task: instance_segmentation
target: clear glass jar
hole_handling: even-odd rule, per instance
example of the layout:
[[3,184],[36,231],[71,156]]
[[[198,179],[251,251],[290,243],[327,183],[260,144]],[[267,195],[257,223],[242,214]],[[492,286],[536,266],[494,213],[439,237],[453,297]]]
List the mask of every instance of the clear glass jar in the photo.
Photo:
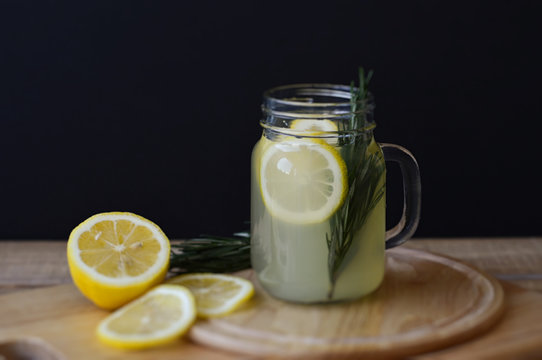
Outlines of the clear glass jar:
[[[371,100],[351,101],[351,90],[349,86],[321,84],[299,84],[274,88],[264,94],[262,127],[264,132],[252,152],[251,199],[251,263],[260,283],[271,295],[284,300],[303,303],[328,302],[356,299],[375,290],[382,282],[385,266],[385,248],[397,245],[407,240],[414,232],[418,222],[420,210],[420,179],[417,163],[408,151],[396,145],[378,145],[374,139],[373,104]],[[397,161],[401,166],[405,188],[405,210],[398,226],[386,234],[385,213],[385,189],[386,177],[385,160]]]

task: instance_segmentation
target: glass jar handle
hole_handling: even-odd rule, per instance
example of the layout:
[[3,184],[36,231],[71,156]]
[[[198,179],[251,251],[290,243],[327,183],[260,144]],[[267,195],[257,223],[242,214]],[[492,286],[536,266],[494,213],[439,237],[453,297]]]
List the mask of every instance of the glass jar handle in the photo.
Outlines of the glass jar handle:
[[385,160],[399,163],[403,180],[403,187],[404,203],[402,216],[398,224],[386,232],[386,249],[392,248],[402,244],[412,237],[419,223],[421,208],[421,181],[419,169],[417,162],[413,155],[406,148],[394,144],[380,143],[384,156]]

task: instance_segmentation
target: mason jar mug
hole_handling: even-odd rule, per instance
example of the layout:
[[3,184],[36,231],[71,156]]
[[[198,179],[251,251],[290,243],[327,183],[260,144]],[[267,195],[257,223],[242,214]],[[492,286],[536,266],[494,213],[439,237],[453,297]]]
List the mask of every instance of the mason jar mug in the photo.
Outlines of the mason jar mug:
[[[264,93],[262,127],[262,136],[253,149],[251,175],[251,262],[259,282],[266,291],[276,298],[299,303],[331,302],[357,299],[375,290],[383,280],[385,265],[385,249],[399,245],[413,235],[419,221],[421,187],[418,165],[411,153],[397,145],[377,143],[374,138],[373,103],[371,98],[353,98],[354,90],[347,86],[323,84],[298,84],[274,88]],[[401,220],[393,229],[386,231],[386,161],[398,162],[402,171],[404,188],[404,208]]]

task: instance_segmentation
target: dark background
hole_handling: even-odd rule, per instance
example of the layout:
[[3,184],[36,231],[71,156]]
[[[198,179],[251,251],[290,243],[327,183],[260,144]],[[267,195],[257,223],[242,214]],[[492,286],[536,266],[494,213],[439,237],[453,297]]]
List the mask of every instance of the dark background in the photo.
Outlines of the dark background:
[[[203,233],[227,234],[244,229],[249,218],[250,151],[262,132],[259,127],[261,94],[266,88],[295,82],[326,82],[347,84],[356,77],[358,64],[376,71],[370,87],[376,98],[377,141],[402,144],[415,154],[421,167],[423,195],[422,218],[416,237],[540,235],[538,203],[542,200],[539,141],[542,120],[540,83],[541,7],[537,1],[351,1],[306,2],[206,1],[0,1],[0,239],[35,238],[66,239],[73,227],[93,213],[116,210],[132,211],[157,222],[171,238],[191,237]],[[401,205],[399,175],[392,165],[388,197],[389,223],[396,221]]]

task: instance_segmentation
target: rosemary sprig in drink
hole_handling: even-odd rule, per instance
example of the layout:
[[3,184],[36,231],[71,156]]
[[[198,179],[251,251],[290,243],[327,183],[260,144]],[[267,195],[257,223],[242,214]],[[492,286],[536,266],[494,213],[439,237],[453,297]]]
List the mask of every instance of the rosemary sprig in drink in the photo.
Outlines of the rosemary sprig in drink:
[[[383,197],[385,192],[385,183],[381,180],[385,170],[380,153],[367,153],[372,137],[371,133],[364,131],[359,134],[354,134],[353,145],[345,147],[346,151],[342,154],[348,168],[348,194],[344,205],[331,217],[331,231],[326,236],[328,251],[328,267],[330,282],[330,287],[327,298],[332,299],[337,280],[340,274],[345,260],[354,238],[355,233],[364,225],[373,209]],[[369,104],[368,95],[368,85],[373,73],[370,70],[366,77],[364,70],[361,66],[359,72],[359,85],[356,91],[353,81],[351,87],[351,104],[352,114],[350,121],[345,130],[352,130],[367,129],[369,125],[366,119]],[[340,144],[344,145],[349,139],[342,139]]]

